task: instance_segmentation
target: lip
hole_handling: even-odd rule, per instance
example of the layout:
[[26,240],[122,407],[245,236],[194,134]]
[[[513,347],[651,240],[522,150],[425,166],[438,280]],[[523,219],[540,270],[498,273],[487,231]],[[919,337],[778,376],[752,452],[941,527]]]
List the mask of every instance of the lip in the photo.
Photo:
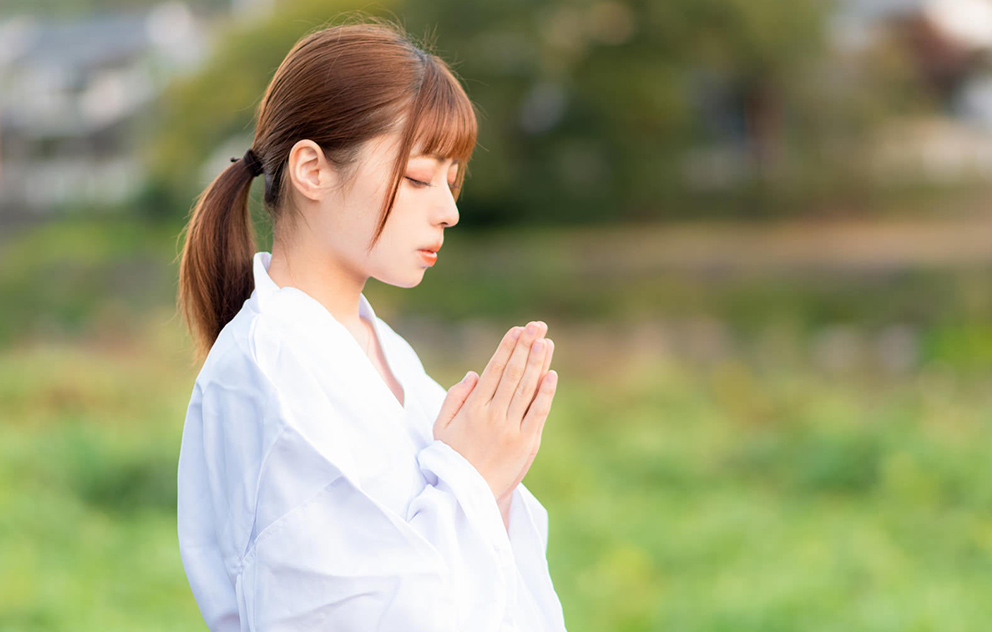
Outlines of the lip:
[[421,249],[417,251],[423,261],[429,266],[433,266],[437,259],[437,252],[431,250]]

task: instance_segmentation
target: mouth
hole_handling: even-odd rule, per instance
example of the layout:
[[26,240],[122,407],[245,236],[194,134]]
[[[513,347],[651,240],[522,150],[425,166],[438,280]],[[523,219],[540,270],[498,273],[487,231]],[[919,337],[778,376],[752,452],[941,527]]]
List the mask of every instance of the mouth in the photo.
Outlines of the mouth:
[[421,249],[417,251],[423,262],[429,266],[433,266],[437,259],[437,252],[432,250],[425,249]]

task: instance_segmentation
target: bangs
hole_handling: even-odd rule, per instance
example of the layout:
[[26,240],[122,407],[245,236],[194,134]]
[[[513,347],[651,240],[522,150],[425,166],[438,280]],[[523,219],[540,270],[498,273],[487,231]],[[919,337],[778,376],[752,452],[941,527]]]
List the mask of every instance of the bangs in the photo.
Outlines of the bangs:
[[432,56],[432,63],[426,63],[424,80],[416,103],[413,108],[416,115],[413,125],[411,146],[418,148],[418,153],[438,155],[446,159],[450,158],[458,162],[457,183],[460,189],[468,162],[474,150],[477,137],[477,122],[473,106],[455,77],[442,61]]
[[442,160],[450,159],[457,161],[458,167],[453,193],[456,200],[459,196],[467,171],[467,166],[475,147],[477,136],[477,121],[473,105],[457,79],[442,59],[432,54],[417,53],[423,61],[423,77],[415,96],[410,100],[407,113],[398,113],[398,118],[404,121],[399,153],[394,164],[391,189],[387,195],[381,211],[378,227],[369,246],[370,250],[383,230],[412,151],[417,150],[418,154],[441,156]]

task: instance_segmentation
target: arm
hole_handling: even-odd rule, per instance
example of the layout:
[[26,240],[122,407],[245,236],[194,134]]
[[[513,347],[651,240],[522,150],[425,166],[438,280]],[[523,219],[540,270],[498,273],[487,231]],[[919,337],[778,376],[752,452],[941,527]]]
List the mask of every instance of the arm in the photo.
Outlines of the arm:
[[[396,515],[370,497],[339,472],[314,495],[264,528],[250,545],[236,580],[240,614],[250,629],[261,631],[280,630],[311,631],[331,629],[356,632],[369,629],[445,632],[501,629],[516,583],[510,552],[491,540],[492,530],[469,528],[474,512],[487,506],[459,503],[460,481],[449,479],[462,465],[441,445],[432,445],[420,452],[427,472],[439,472],[439,477],[414,499],[406,516]],[[296,474],[328,467],[315,457],[301,437],[288,430],[284,436],[286,458],[279,463],[268,462],[269,470],[260,487],[266,498],[281,494],[277,488],[306,482]],[[494,503],[489,517],[499,521]]]
[[[532,522],[536,522],[534,535],[542,541],[542,552],[546,550],[547,534],[547,513],[545,509],[521,482],[514,488],[513,492],[495,500],[502,522],[512,544],[515,534],[519,536],[523,529],[529,529]],[[414,395],[421,398],[429,419],[436,419],[448,391],[422,369],[418,378],[418,388]],[[511,522],[520,512],[511,510],[513,506],[528,507],[527,514],[539,514],[544,517],[533,520],[521,520],[521,529],[511,530]],[[422,436],[433,436],[433,427],[420,428]],[[493,497],[490,491],[489,498]]]
[[[548,532],[548,511],[521,481],[511,493],[496,502],[507,537],[511,545],[521,581],[519,599],[529,598],[522,592],[527,591],[539,605],[545,624],[545,629],[560,632],[565,630],[562,607],[553,585],[547,562]],[[425,372],[420,379],[422,387],[418,392],[424,399],[425,409],[429,411],[428,418],[434,418],[446,396],[447,391]],[[433,429],[423,427],[422,434],[429,434]],[[490,491],[488,498],[493,498]]]
[[[553,587],[547,565],[548,517],[547,511],[522,483],[523,471],[512,488],[513,492],[496,499],[486,493],[490,505],[494,500],[499,512],[502,528],[511,544],[522,588],[518,593],[521,607],[530,613],[526,618],[540,617],[545,625],[540,629],[560,631],[565,630],[561,606]],[[456,401],[465,401],[459,389],[460,384],[450,390],[445,389],[427,374],[412,348],[397,336],[397,342],[410,355],[411,363],[419,368],[409,394],[418,398],[427,415],[416,417],[424,423],[416,428],[422,442],[429,442],[435,434],[435,425],[440,422],[439,414],[455,414],[451,409],[452,397]],[[548,349],[543,369],[546,374],[554,344],[548,339]],[[529,461],[523,472],[529,468]]]
[[[248,497],[251,511],[246,520],[234,517],[226,522],[246,524],[237,531],[240,555],[228,561],[241,623],[256,632],[283,630],[400,630],[439,632],[500,630],[515,605],[518,579],[510,543],[498,507],[486,481],[465,458],[441,440],[424,445],[416,456],[425,484],[402,511],[392,510],[363,490],[350,438],[363,432],[368,420],[355,418],[355,392],[339,397],[333,380],[317,380],[315,369],[309,370],[305,351],[289,343],[257,349],[267,374],[252,362],[245,369],[252,377],[235,380],[253,386],[238,392],[219,389],[206,396],[204,425],[232,428],[207,459],[215,469],[214,504],[224,506],[229,498]],[[266,436],[264,452],[242,457],[236,443],[253,434]],[[268,331],[260,340],[271,341],[276,337]]]

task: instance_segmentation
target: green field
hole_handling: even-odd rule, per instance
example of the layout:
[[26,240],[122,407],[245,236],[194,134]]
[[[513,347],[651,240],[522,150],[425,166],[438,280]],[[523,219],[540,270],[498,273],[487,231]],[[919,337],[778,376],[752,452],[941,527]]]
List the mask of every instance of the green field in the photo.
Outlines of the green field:
[[[413,292],[369,285],[378,312],[414,343],[432,374],[445,386],[482,363],[505,327],[530,317],[549,321],[561,381],[541,450],[525,482],[551,513],[549,562],[570,631],[985,631],[992,614],[992,459],[992,336],[989,270],[981,265],[887,270],[734,275],[611,266],[609,259],[581,269],[566,259],[585,237],[560,233],[555,241],[507,235],[451,239],[448,262]],[[175,533],[175,470],[182,424],[195,373],[188,341],[171,307],[175,234],[167,229],[91,223],[37,229],[0,247],[0,299],[5,303],[0,332],[0,630],[195,630],[204,629],[181,567]],[[445,344],[446,329],[476,339],[467,347]]]

